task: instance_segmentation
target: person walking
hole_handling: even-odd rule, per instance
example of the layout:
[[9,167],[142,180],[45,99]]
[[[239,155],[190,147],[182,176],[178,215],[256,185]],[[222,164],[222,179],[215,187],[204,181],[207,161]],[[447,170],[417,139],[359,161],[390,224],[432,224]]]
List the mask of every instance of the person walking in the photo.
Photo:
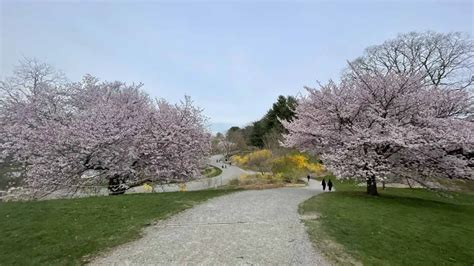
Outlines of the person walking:
[[331,191],[333,186],[333,184],[331,180],[329,178],[328,185],[327,183],[329,191]]
[[325,191],[326,187],[326,183],[324,177],[321,183],[322,187],[323,187],[323,191]]
[[309,184],[310,179],[310,175],[307,176],[308,184]]

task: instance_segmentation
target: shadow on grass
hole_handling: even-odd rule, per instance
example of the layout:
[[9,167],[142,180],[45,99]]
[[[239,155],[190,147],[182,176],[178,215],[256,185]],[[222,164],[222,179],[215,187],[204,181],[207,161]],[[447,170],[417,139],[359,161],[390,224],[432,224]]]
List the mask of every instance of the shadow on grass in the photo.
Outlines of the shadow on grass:
[[448,207],[453,207],[461,205],[473,205],[468,203],[452,202],[453,198],[444,198],[438,195],[439,199],[425,198],[414,196],[401,195],[385,193],[381,193],[377,196],[373,196],[369,195],[362,191],[342,191],[337,193],[342,196],[368,200],[372,201],[384,201],[384,203],[389,203],[394,202],[397,204],[401,204],[406,205],[411,207],[415,206],[436,207],[436,208],[441,206]]

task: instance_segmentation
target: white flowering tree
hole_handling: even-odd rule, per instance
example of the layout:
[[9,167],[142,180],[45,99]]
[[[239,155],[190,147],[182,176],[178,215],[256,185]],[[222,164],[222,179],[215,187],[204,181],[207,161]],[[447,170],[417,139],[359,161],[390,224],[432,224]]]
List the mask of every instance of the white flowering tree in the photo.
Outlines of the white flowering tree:
[[[131,187],[150,181],[191,178],[197,173],[200,160],[209,153],[210,146],[210,135],[204,128],[205,120],[200,109],[196,108],[188,97],[179,105],[172,105],[163,100],[152,101],[141,89],[141,85],[127,85],[121,82],[102,82],[88,74],[79,83],[51,82],[48,78],[29,87],[19,83],[10,81],[23,79],[18,73],[14,73],[14,77],[2,82],[0,100],[0,119],[2,126],[0,133],[2,157],[8,157],[24,166],[24,184],[36,198],[59,189],[73,192],[88,186],[93,186],[107,182],[112,193],[119,194]],[[49,66],[36,64],[41,69],[47,68],[53,73]],[[22,72],[30,67],[21,64]]]
[[466,119],[472,112],[472,96],[467,89],[451,89],[433,85],[427,86],[418,75],[408,76],[392,73],[382,75],[358,75],[355,79],[343,81],[339,84],[332,82],[318,89],[307,88],[308,95],[300,99],[296,112],[298,118],[285,125],[289,133],[285,137],[286,145],[310,152],[319,153],[327,168],[333,171],[335,175],[341,178],[355,178],[367,181],[367,193],[377,195],[376,180],[401,177],[411,178],[423,184],[428,179],[433,177],[474,179],[474,123]]
[[300,98],[297,110],[297,119],[290,123],[283,123],[289,132],[285,137],[285,145],[320,154],[326,166],[341,178],[355,178],[367,181],[367,193],[377,195],[376,180],[400,178],[413,179],[426,186],[430,178],[453,178],[474,179],[474,135],[472,81],[474,62],[474,43],[465,34],[424,32],[403,34],[380,45],[369,47],[363,56],[350,63],[340,85],[332,82],[317,89],[307,88],[308,96]]

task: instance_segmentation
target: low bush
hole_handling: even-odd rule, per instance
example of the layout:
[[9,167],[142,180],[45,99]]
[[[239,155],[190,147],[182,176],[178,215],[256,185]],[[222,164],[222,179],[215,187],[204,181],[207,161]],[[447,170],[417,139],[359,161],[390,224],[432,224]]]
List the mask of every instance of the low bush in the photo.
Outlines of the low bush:
[[230,185],[237,186],[241,188],[264,188],[279,187],[283,186],[287,183],[284,178],[281,174],[275,174],[265,173],[263,174],[259,173],[257,174],[247,175],[243,175],[236,179],[231,181]]
[[270,172],[274,175],[279,175],[284,182],[289,183],[296,183],[301,178],[309,174],[314,175],[320,175],[325,173],[324,166],[316,159],[307,154],[296,152],[278,156],[274,156],[270,150],[260,150],[244,155],[234,155],[231,159],[234,163],[244,168],[245,168],[261,172],[262,174]]
[[264,150],[258,150],[247,154],[242,156],[234,155],[231,159],[235,164],[263,173],[271,170],[273,154],[270,150],[262,149]]

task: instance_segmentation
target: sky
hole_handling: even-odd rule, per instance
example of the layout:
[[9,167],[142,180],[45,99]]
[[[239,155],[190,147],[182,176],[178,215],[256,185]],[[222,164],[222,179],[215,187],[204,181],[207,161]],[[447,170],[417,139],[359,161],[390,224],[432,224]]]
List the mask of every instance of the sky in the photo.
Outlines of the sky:
[[304,86],[317,87],[318,81],[324,83],[331,79],[338,80],[348,61],[362,55],[365,48],[395,37],[400,33],[431,30],[439,32],[462,31],[474,36],[474,1],[413,1],[407,0],[391,1],[156,1],[13,1],[0,0],[0,79],[9,76],[22,57],[34,57],[63,71],[71,81],[79,80],[84,74],[91,74],[103,80],[144,83],[144,89],[153,97],[163,98],[176,103],[188,94],[210,119],[212,132],[222,131],[234,125],[243,126],[262,117],[279,95],[301,95],[305,93]]

